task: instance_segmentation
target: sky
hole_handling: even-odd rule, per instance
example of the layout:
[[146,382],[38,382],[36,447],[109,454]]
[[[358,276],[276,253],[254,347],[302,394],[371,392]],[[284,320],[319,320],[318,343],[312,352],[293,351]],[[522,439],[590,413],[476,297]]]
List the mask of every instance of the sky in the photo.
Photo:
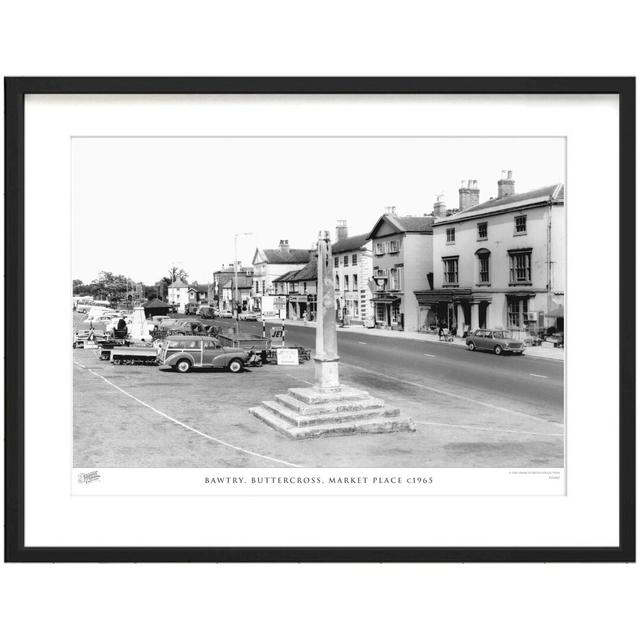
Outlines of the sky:
[[238,260],[250,265],[256,248],[276,248],[281,239],[288,239],[291,248],[311,249],[320,231],[328,229],[334,238],[336,221],[346,219],[350,235],[369,232],[387,206],[395,206],[397,215],[420,215],[431,212],[437,195],[442,193],[449,209],[457,207],[460,181],[472,178],[478,181],[481,202],[496,196],[501,170],[512,170],[517,192],[565,181],[565,138],[374,138],[236,138],[102,138],[85,137],[72,139],[72,275],[86,283],[96,278],[100,271],[119,273],[151,285],[166,275],[172,265],[185,269],[191,282],[208,283],[214,271],[234,260],[234,235],[252,233],[237,236]]

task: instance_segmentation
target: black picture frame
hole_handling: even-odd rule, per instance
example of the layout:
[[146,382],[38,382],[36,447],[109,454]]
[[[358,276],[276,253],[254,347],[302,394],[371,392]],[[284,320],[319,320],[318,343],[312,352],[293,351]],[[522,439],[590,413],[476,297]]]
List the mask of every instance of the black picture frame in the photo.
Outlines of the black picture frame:
[[[625,77],[305,77],[26,77],[5,79],[5,561],[12,562],[635,562],[635,334],[627,329],[635,325],[635,78]],[[620,336],[624,335],[624,347],[620,349],[619,482],[619,545],[610,547],[275,547],[169,547],[26,547],[24,539],[24,337],[24,174],[25,146],[24,107],[26,94],[462,94],[615,94],[619,97],[620,281]]]

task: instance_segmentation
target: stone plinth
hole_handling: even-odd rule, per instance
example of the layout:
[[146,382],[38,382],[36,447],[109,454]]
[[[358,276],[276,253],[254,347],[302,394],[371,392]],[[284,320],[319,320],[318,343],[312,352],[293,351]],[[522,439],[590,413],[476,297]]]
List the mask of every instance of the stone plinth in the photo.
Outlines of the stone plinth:
[[315,387],[289,389],[287,394],[276,395],[275,400],[263,402],[260,406],[249,409],[250,413],[264,422],[272,428],[292,439],[299,439],[374,433],[384,433],[402,431],[416,431],[411,419],[401,417],[398,409],[386,408],[383,400],[372,397],[368,392],[345,386],[329,389]]
[[339,358],[331,358],[329,359],[319,356],[314,357],[315,371],[316,387],[323,390],[335,390],[340,388],[339,377]]

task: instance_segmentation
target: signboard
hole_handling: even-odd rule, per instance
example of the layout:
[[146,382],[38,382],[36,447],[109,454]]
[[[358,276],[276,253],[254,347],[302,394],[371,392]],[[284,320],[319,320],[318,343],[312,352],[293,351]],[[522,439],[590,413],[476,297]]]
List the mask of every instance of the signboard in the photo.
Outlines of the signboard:
[[275,327],[271,328],[271,338],[283,339],[283,328],[281,327]]
[[308,296],[306,295],[290,295],[288,299],[292,302],[307,302],[308,300]]
[[263,316],[268,317],[284,319],[286,316],[286,297],[282,296],[263,296],[261,299]]
[[298,365],[299,361],[298,350],[296,349],[281,348],[276,350],[277,356],[277,365]]

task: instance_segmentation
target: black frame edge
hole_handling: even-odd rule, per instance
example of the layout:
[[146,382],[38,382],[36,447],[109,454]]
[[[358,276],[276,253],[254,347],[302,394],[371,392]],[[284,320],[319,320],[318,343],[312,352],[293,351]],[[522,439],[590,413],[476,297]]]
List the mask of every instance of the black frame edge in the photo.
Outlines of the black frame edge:
[[[26,94],[618,94],[620,100],[620,329],[635,326],[635,77],[5,77],[5,562],[636,562],[635,334],[626,339],[625,350],[620,349],[620,542],[618,547],[24,547],[24,99]],[[19,310],[12,318],[6,311],[11,303]],[[628,309],[622,314],[623,292]]]
[[[5,78],[5,157],[5,325],[5,454],[5,561],[15,561],[24,557],[24,331],[24,108],[24,93],[17,79]],[[6,311],[17,302],[17,312],[12,316]]]

